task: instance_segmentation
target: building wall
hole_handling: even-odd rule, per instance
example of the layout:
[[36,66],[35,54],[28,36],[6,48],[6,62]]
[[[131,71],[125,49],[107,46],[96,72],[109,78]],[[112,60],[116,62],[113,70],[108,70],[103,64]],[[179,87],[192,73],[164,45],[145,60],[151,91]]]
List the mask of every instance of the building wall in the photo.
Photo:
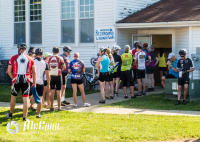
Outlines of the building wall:
[[15,48],[13,48],[14,29],[13,16],[13,0],[9,0],[5,1],[6,0],[0,0],[0,58],[1,60],[10,58],[13,52],[15,52],[18,50]]

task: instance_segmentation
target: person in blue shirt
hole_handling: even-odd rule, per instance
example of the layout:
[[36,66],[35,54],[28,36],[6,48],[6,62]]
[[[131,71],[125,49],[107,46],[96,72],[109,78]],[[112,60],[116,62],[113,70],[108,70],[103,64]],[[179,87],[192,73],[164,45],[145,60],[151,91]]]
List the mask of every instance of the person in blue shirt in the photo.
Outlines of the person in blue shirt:
[[106,54],[106,49],[102,48],[100,48],[99,52],[99,56],[98,60],[96,64],[96,68],[98,69],[99,82],[100,86],[101,97],[102,97],[100,101],[98,102],[101,103],[105,103],[105,92],[104,88],[105,86],[105,82],[109,82],[110,81],[109,78],[109,66],[110,62],[109,58]]
[[176,58],[174,53],[170,53],[168,57],[169,60],[167,64],[168,66],[168,71],[169,69],[168,73],[167,78],[178,78],[179,74],[177,71],[178,60]]
[[71,61],[69,65],[69,71],[71,74],[71,81],[73,92],[74,107],[75,107],[79,106],[77,104],[77,85],[79,89],[81,94],[84,105],[84,107],[88,107],[91,105],[88,103],[86,103],[84,87],[83,82],[83,74],[85,71],[85,66],[83,62],[79,59],[79,53],[74,53],[74,60]]

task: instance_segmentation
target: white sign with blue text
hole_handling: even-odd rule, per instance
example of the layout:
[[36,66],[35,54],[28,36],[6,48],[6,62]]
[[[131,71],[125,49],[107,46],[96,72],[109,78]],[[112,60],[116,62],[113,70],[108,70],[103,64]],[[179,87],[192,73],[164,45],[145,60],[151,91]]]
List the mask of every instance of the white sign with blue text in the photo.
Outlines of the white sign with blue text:
[[115,29],[111,27],[105,27],[103,28],[97,28],[96,31],[96,37],[95,35],[96,39],[96,42],[102,42],[115,41]]

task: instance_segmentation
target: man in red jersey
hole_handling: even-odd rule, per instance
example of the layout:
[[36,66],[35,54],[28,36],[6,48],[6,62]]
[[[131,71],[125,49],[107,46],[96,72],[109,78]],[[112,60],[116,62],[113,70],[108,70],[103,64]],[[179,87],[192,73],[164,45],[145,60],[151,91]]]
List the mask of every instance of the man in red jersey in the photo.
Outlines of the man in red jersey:
[[18,54],[12,56],[9,62],[8,69],[8,74],[12,80],[11,93],[10,112],[11,113],[7,116],[12,119],[12,115],[14,112],[16,102],[16,98],[18,93],[21,89],[22,92],[23,102],[23,120],[26,121],[28,108],[29,100],[30,84],[31,74],[32,72],[33,82],[32,86],[36,86],[36,73],[33,59],[27,55],[26,54],[25,52],[27,47],[26,44],[22,44],[18,45]]

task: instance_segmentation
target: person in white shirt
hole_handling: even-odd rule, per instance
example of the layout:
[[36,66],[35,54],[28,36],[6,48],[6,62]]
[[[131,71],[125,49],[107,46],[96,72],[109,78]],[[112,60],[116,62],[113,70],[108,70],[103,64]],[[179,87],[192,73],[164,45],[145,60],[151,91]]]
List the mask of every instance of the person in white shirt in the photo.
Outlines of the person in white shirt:
[[142,47],[140,46],[138,46],[137,51],[135,54],[135,62],[137,69],[136,76],[138,85],[138,89],[139,93],[138,94],[139,96],[144,95],[146,95],[145,88],[146,88],[145,83],[145,76],[146,64],[145,66],[146,58],[146,54],[143,50],[142,52]]
[[[39,96],[42,101],[43,94],[44,84],[44,82],[43,77],[45,73],[47,80],[47,88],[50,89],[50,80],[49,69],[48,65],[42,58],[43,54],[43,50],[40,48],[39,48],[35,50],[35,54],[36,56],[34,60],[36,71],[36,89]],[[41,109],[41,103],[37,105],[37,113],[36,118],[40,118],[42,116],[40,115]]]

